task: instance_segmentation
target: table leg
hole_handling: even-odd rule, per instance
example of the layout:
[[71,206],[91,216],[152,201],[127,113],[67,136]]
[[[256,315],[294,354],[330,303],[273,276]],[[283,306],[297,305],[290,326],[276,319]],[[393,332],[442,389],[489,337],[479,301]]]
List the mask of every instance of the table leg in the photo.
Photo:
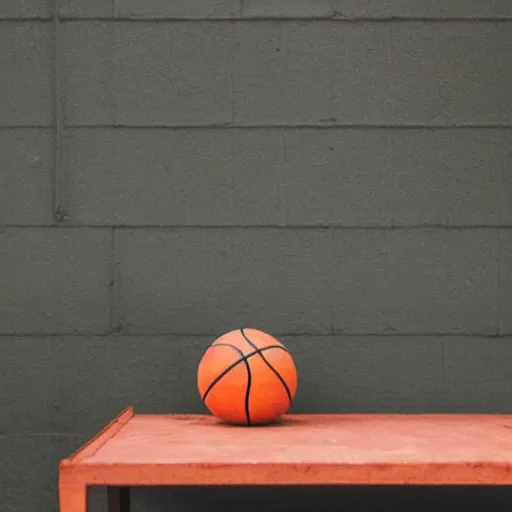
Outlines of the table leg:
[[81,484],[66,483],[61,481],[59,485],[59,508],[60,512],[87,512],[87,488],[85,485]]
[[130,488],[128,487],[108,486],[107,490],[108,512],[130,512]]

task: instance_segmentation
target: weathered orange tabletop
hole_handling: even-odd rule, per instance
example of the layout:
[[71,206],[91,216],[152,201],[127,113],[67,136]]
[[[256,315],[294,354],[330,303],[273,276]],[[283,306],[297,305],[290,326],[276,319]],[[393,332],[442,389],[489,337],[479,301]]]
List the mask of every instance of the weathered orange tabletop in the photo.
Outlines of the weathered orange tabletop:
[[[240,485],[381,484],[512,484],[512,415],[353,415],[287,415],[280,424],[263,427],[239,427],[226,425],[207,415],[134,415],[132,408],[128,408],[94,438],[68,459],[62,460],[60,468],[60,496],[61,512],[85,512],[86,486],[101,485],[116,489],[141,485]],[[130,505],[122,493],[111,492],[110,503],[112,510],[127,510]]]

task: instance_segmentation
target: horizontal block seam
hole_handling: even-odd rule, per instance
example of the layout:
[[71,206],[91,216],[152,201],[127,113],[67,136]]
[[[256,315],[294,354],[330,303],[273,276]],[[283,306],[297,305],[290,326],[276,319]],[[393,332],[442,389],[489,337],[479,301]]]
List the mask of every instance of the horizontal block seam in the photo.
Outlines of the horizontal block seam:
[[[74,130],[168,130],[172,131],[201,130],[315,130],[400,130],[440,130],[508,130],[512,129],[512,124],[405,124],[291,124],[261,124],[257,125],[243,124],[230,124],[168,125],[157,124],[151,125],[117,125],[103,124],[95,125],[67,124],[62,128],[67,131]],[[50,124],[46,125],[36,125],[0,125],[0,130],[55,130],[54,126]]]
[[270,230],[306,230],[373,231],[421,230],[430,231],[434,230],[445,231],[490,230],[505,230],[512,229],[512,225],[508,224],[492,225],[468,224],[452,225],[425,224],[405,225],[350,225],[328,224],[302,224],[298,225],[264,224],[211,224],[207,225],[197,224],[75,224],[10,224],[0,224],[0,230],[29,229],[53,229],[108,230],[112,229],[125,230],[237,230],[245,229]]
[[[421,23],[425,22],[436,23],[493,23],[512,22],[512,16],[470,16],[466,17],[456,16],[451,17],[429,16],[343,16],[326,14],[326,15],[283,16],[277,15],[254,15],[207,17],[182,17],[162,15],[142,16],[133,15],[119,16],[98,15],[94,16],[60,15],[59,19],[64,22],[93,22],[97,21],[106,22],[134,22],[138,23],[151,22],[165,23],[169,22],[180,23],[202,23],[235,22],[239,23],[256,22],[290,22],[303,21],[320,22],[355,23]],[[16,23],[23,22],[46,22],[52,20],[52,15],[46,16],[30,16],[22,17],[10,16],[0,17],[0,22]]]

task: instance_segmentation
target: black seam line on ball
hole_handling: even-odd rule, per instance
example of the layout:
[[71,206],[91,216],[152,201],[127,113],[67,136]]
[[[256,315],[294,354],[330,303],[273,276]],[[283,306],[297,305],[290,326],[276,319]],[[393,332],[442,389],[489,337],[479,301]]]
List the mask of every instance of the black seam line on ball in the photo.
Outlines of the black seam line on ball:
[[[247,384],[244,403],[247,423],[249,427],[251,424],[249,405],[249,400],[251,385],[252,377],[250,368],[249,364],[245,358],[244,360],[244,353],[237,347],[231,344],[226,344],[220,343],[213,346],[224,346],[229,347],[235,350],[242,358],[238,361],[243,361],[246,367],[247,373]],[[223,373],[214,380],[210,385],[206,391],[203,397],[203,402],[205,401],[206,397],[209,392],[218,381],[225,373]]]
[[242,351],[235,346],[230,344],[223,344],[219,343],[219,344],[212,345],[209,349],[216,347],[223,346],[227,346],[232,348],[236,350],[242,357],[230,365],[213,380],[206,390],[202,398],[203,402],[206,400],[207,396],[214,386],[230,371],[242,362],[246,362],[248,359],[261,352],[272,349],[278,349],[282,350],[287,351],[285,348],[279,345],[273,345],[261,348],[249,353],[244,355]]
[[[265,357],[263,353],[259,352],[259,355],[269,368],[276,376],[280,380],[287,394],[290,405],[292,402],[292,396],[289,387],[284,379],[280,374],[273,366]],[[244,338],[253,348],[258,349],[257,345],[252,342],[247,336],[243,328],[239,330]]]
[[250,410],[249,402],[250,394],[252,379],[251,371],[249,363],[247,360],[244,360],[245,365],[247,370],[247,384],[245,398],[245,410],[247,421],[247,425],[249,426],[251,425]]
[[[247,373],[247,384],[246,388],[244,404],[247,424],[249,427],[251,424],[249,401],[252,380],[252,376],[249,363],[248,363],[247,359],[244,359],[244,352],[237,347],[231,344],[220,344],[220,343],[214,346],[227,346],[237,351],[237,352],[241,357],[246,367]],[[211,386],[213,388],[213,382]],[[204,398],[206,397],[207,391]]]

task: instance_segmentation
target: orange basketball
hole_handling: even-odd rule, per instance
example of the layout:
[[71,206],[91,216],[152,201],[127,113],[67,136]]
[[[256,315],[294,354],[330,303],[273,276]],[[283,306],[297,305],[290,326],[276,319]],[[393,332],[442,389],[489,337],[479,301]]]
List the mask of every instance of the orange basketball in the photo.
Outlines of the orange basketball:
[[198,387],[203,401],[211,413],[218,418],[237,425],[258,425],[271,423],[288,410],[295,396],[298,381],[296,367],[291,356],[282,343],[270,335],[259,330],[246,328],[232,331],[221,336],[206,350],[198,366],[197,379]]

